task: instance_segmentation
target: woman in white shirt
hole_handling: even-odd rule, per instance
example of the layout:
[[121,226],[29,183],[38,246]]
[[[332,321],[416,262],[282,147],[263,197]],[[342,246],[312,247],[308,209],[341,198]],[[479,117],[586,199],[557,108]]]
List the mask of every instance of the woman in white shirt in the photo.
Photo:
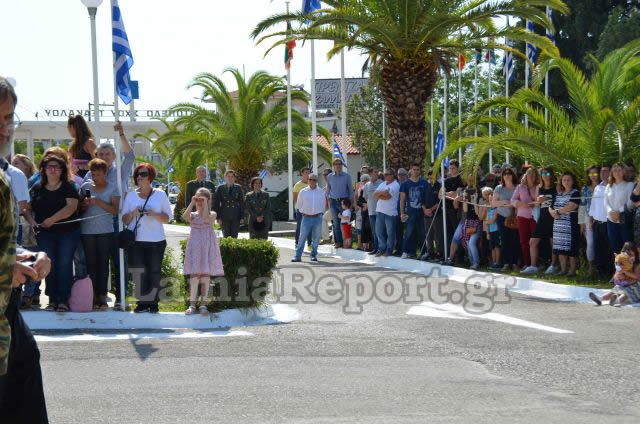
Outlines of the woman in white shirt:
[[151,184],[157,173],[152,165],[143,162],[135,168],[133,176],[137,189],[126,196],[122,210],[124,224],[136,234],[134,246],[129,249],[129,268],[133,276],[134,284],[139,284],[136,294],[138,302],[134,312],[138,313],[143,312],[157,313],[160,287],[162,258],[163,260],[166,242],[163,224],[168,223],[173,217],[169,201],[164,191],[153,189]]
[[605,189],[604,196],[605,212],[607,216],[607,229],[609,244],[613,253],[615,254],[619,253],[624,243],[632,240],[632,236],[629,231],[624,221],[625,211],[625,206],[629,209],[633,208],[633,203],[631,200],[631,196],[634,186],[632,182],[625,181],[624,174],[625,165],[621,163],[616,163],[611,167],[611,171],[608,183]]

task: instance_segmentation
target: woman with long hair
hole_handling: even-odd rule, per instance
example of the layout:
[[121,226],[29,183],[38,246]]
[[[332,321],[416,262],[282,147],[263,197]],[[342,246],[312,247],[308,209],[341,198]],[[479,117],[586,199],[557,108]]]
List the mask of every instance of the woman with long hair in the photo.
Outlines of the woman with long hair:
[[504,265],[502,271],[510,271],[508,270],[518,271],[517,259],[518,241],[518,229],[509,228],[506,224],[507,219],[511,217],[515,212],[511,202],[514,193],[516,188],[517,177],[515,171],[508,167],[503,169],[501,176],[501,184],[495,188],[492,203],[492,207],[497,208],[497,221],[501,244],[501,255]]
[[615,254],[619,253],[624,243],[632,240],[632,238],[627,226],[624,221],[627,209],[633,208],[633,203],[631,200],[631,195],[635,184],[625,180],[625,165],[621,163],[617,163],[612,166],[607,186],[606,185],[604,197],[605,210],[607,217],[607,230],[609,242],[612,252]]
[[89,161],[96,157],[96,145],[94,137],[82,115],[73,115],[68,117],[68,123],[67,127],[69,133],[72,138],[72,142],[69,148],[69,159],[75,174],[82,178],[89,172],[88,165]]
[[530,241],[535,230],[536,222],[533,217],[533,208],[535,204],[537,187],[540,183],[540,176],[536,168],[526,165],[525,170],[520,182],[511,199],[511,203],[517,210],[518,229],[523,268],[521,272],[526,273],[535,272],[531,266]]
[[31,178],[34,174],[37,171],[33,161],[27,156],[22,154],[15,154],[12,159],[12,165],[16,167],[22,171],[27,179]]
[[35,220],[39,226],[39,232],[36,237],[39,248],[51,258],[52,264],[51,272],[46,278],[46,292],[50,300],[47,310],[61,312],[65,312],[69,310],[68,302],[71,290],[73,275],[73,257],[80,235],[78,222],[68,222],[77,218],[77,209],[79,196],[77,190],[72,182],[68,162],[55,153],[47,152],[40,162],[40,169],[41,181],[31,189],[31,208],[35,216]]

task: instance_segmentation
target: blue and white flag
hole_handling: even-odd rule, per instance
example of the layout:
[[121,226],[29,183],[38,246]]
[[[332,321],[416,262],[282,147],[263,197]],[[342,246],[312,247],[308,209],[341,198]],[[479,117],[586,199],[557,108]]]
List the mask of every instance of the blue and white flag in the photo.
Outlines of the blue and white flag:
[[[530,61],[535,64],[537,60],[538,55],[538,51],[536,46],[530,43],[527,43],[528,54],[527,56]],[[527,30],[532,33],[534,33],[534,25],[532,21],[527,21]]]
[[270,176],[270,172],[265,169],[264,169],[260,171],[259,176],[261,179],[265,179],[266,177]]
[[[512,82],[514,78],[514,67],[513,54],[509,51],[505,51],[503,58],[503,62],[502,64],[503,70],[503,74],[508,83]],[[509,47],[513,47],[513,43],[511,39],[505,37],[505,45]],[[507,16],[507,28],[509,25],[509,19]]]
[[321,1],[322,0],[302,0],[302,12],[306,14],[322,8]]
[[118,95],[126,105],[132,101],[132,94],[130,86],[130,77],[129,72],[134,63],[120,8],[119,9],[118,0],[112,0],[112,47],[114,55],[115,82]]
[[174,167],[172,164],[167,170],[168,173],[171,173],[175,171]]
[[[442,129],[442,123],[439,123],[437,137],[435,143],[435,157],[437,158],[444,150],[446,146],[445,145],[444,137]],[[449,159],[447,155],[444,160],[443,162],[445,167],[449,168]]]
[[[551,42],[555,44],[555,35],[553,31],[549,29],[546,30],[546,35],[550,40]],[[547,6],[546,8],[546,12],[547,16],[552,23],[553,21],[553,15],[552,10],[551,8]]]
[[333,154],[334,158],[340,158],[342,162],[344,167],[346,168],[346,162],[339,146],[334,135],[333,144]]

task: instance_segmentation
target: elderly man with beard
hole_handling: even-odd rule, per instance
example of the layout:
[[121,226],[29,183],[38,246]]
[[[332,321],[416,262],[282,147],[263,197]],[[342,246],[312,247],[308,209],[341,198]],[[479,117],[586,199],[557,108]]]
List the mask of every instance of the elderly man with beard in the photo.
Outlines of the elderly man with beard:
[[35,424],[48,422],[40,364],[40,354],[31,331],[23,320],[18,308],[20,297],[20,285],[25,283],[27,278],[38,280],[43,278],[49,273],[51,262],[43,252],[33,253],[20,248],[16,249],[16,240],[14,208],[14,200],[9,189],[10,184],[3,170],[7,168],[5,159],[10,153],[14,128],[14,115],[17,97],[11,84],[4,78],[0,77],[0,418],[1,422]]

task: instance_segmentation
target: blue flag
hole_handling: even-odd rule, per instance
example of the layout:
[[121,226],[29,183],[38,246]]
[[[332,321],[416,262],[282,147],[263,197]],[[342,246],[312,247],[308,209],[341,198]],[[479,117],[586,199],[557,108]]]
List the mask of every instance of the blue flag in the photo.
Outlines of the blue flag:
[[[435,157],[437,158],[444,150],[446,146],[445,145],[444,136],[442,130],[442,123],[439,123],[437,137],[436,136],[435,149]],[[446,157],[443,162],[444,162],[444,166],[448,168],[449,164],[449,159],[450,158]]]
[[[546,30],[546,35],[550,40],[551,42],[555,44],[555,34],[549,29]],[[546,9],[546,13],[549,19],[549,20],[553,21],[552,15],[553,16],[551,8],[547,6]]]
[[259,176],[261,179],[265,179],[266,177],[270,175],[269,171],[268,171],[265,169],[264,169],[260,171]]
[[322,8],[321,1],[319,0],[303,0],[302,3],[302,12],[306,14]]
[[130,78],[129,71],[134,63],[120,9],[118,4],[118,0],[113,0],[112,21],[112,47],[114,54],[114,63],[116,86],[118,95],[126,105],[132,101],[132,94],[130,84]]
[[336,158],[340,158],[342,162],[344,167],[346,168],[346,162],[339,146],[334,135],[333,144],[333,157]]
[[[505,78],[509,83],[513,82],[514,76],[514,68],[513,53],[509,51],[505,51],[503,58],[503,74]],[[513,41],[509,38],[505,38],[505,45],[509,47],[513,47]],[[507,27],[509,27],[509,19],[507,16]]]
[[[528,52],[528,56],[527,56],[530,61],[535,64],[537,60],[538,56],[538,51],[536,46],[530,43],[527,43]],[[532,33],[534,32],[534,26],[533,22],[529,21],[527,21],[527,30]]]

